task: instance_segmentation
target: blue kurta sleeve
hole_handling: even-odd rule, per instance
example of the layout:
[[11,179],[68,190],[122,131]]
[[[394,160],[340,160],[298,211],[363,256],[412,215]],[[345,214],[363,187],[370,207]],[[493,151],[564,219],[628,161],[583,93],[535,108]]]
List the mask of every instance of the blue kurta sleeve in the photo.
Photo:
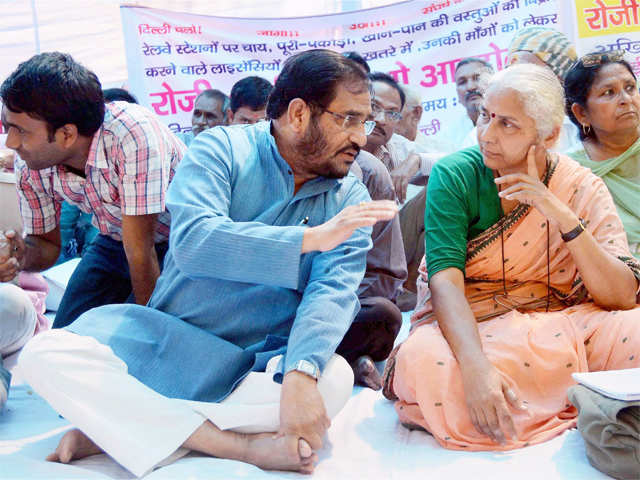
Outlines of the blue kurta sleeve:
[[[168,192],[167,207],[171,215],[170,248],[178,268],[188,277],[204,277],[274,286],[294,289],[298,287],[302,241],[305,227],[291,226],[272,226],[257,222],[234,222],[229,215],[232,191],[233,156],[242,152],[232,152],[230,141],[221,128],[198,136],[192,143],[188,152],[177,170]],[[241,199],[247,203],[262,201],[255,198]]]
[[[357,291],[365,273],[367,252],[371,247],[371,228],[363,228],[355,231],[348,240],[332,250],[317,254],[313,260],[309,280],[304,291],[302,300],[298,308],[289,339],[284,364],[284,373],[294,370],[300,360],[308,361],[321,372],[343,338],[360,308]],[[354,182],[345,198],[342,208],[371,200],[363,184]]]

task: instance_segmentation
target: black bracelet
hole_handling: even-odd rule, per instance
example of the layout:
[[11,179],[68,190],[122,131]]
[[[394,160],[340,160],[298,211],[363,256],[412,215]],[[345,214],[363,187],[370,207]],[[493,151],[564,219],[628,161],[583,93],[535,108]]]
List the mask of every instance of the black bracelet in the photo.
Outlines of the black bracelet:
[[561,237],[564,242],[568,242],[574,239],[579,236],[582,232],[586,230],[586,226],[583,219],[579,217],[579,222],[577,226],[569,232],[565,233],[561,233]]

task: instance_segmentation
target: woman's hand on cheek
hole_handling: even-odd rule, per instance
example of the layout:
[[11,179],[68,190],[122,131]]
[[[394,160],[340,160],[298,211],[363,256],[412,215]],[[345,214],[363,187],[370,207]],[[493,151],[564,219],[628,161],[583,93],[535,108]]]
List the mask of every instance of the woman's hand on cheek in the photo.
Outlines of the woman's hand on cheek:
[[496,184],[502,188],[498,196],[507,200],[513,200],[532,206],[538,210],[551,222],[555,224],[561,224],[570,211],[544,184],[541,180],[537,165],[543,162],[547,155],[547,151],[543,145],[539,144],[530,146],[527,155],[527,173],[517,173],[505,175],[495,179]]

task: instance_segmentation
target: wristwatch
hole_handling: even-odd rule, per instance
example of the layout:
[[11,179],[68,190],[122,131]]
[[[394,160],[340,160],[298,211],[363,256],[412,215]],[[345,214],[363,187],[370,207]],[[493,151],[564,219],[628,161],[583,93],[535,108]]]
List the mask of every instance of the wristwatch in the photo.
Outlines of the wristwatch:
[[303,373],[315,379],[319,378],[318,377],[318,368],[310,362],[306,360],[299,360],[295,365],[293,370]]
[[564,242],[568,242],[574,239],[579,236],[582,232],[586,230],[586,226],[583,219],[579,217],[579,222],[577,226],[569,232],[565,233],[561,233],[561,237]]

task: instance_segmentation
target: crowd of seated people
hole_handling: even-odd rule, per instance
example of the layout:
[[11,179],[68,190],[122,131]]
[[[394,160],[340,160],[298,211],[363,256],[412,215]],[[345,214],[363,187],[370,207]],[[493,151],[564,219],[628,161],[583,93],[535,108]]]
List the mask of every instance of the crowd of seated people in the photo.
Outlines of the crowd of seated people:
[[[103,89],[96,75],[65,53],[43,53],[24,61],[0,86],[6,147],[16,152],[6,167],[14,172],[25,232],[0,231],[0,354],[5,357],[22,349],[19,362],[27,382],[74,426],[47,459],[65,463],[102,451],[139,477],[181,448],[273,469],[312,473],[331,421],[349,399],[354,383],[380,391],[392,401],[403,426],[428,431],[445,449],[508,450],[545,441],[576,425],[577,409],[566,400],[573,372],[640,367],[640,97],[636,75],[619,51],[579,56],[565,35],[550,28],[530,27],[518,31],[509,48],[507,67],[498,73],[482,58],[460,60],[454,74],[461,115],[449,143],[419,133],[423,109],[421,92],[399,84],[389,73],[373,71],[359,53],[310,50],[288,57],[274,84],[258,76],[243,77],[228,91],[205,89],[195,99],[190,130],[174,133],[124,89]],[[38,273],[76,256],[80,257],[51,325],[44,316],[46,284]],[[0,407],[7,401],[10,377],[0,358]],[[404,311],[412,311],[409,337],[397,344]],[[96,385],[95,375],[109,380]]]

